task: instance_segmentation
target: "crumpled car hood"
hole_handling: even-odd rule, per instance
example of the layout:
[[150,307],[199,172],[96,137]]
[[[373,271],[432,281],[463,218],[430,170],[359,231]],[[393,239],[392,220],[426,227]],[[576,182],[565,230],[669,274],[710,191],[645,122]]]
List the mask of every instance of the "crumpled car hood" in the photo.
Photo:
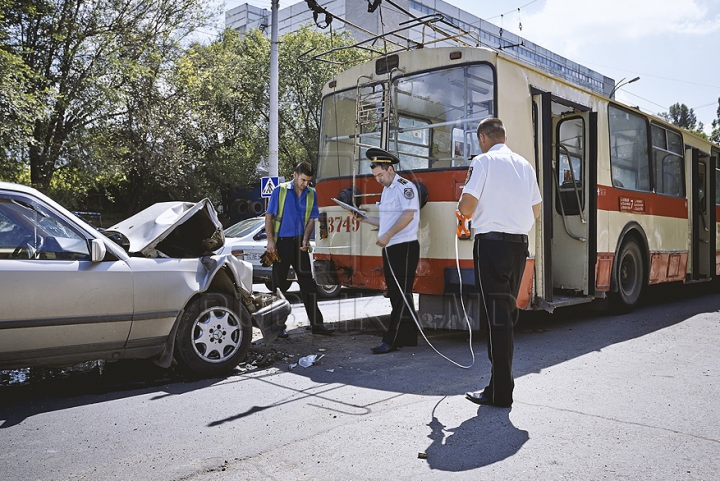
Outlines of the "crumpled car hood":
[[140,255],[153,258],[163,257],[172,258],[192,258],[210,255],[224,244],[224,237],[222,225],[210,200],[206,198],[196,203],[178,201],[157,203],[104,231],[105,235],[119,242],[130,255]]

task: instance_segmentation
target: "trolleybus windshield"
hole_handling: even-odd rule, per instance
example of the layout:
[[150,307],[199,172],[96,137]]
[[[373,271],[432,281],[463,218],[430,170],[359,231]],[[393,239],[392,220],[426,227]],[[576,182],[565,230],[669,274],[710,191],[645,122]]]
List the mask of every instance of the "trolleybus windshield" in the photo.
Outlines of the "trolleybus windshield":
[[469,157],[480,152],[477,142],[476,131],[479,121],[495,114],[495,85],[493,68],[486,64],[473,64],[393,78],[391,87],[386,81],[374,81],[363,84],[361,79],[357,86],[325,97],[323,104],[318,180],[370,173],[369,162],[364,162],[367,149],[371,147],[384,147],[398,154],[401,160],[399,170],[414,170],[443,169],[469,166]]

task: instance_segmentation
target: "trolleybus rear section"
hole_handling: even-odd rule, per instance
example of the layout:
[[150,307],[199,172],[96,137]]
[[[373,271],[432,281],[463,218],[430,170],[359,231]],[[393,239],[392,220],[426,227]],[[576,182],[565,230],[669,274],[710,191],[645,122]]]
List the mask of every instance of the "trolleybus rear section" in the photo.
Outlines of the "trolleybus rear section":
[[399,173],[427,191],[427,201],[420,211],[420,259],[413,291],[420,294],[418,309],[423,326],[468,329],[458,297],[462,291],[473,330],[479,327],[471,241],[457,239],[455,210],[465,183],[470,157],[480,153],[475,131],[482,118],[500,117],[506,125],[509,147],[533,163],[543,197],[542,212],[529,235],[529,254],[517,304],[521,309],[553,309],[609,296],[618,309],[632,309],[646,284],[674,281],[691,282],[710,280],[720,272],[718,251],[717,162],[719,147],[652,116],[486,48],[440,48],[404,51],[351,68],[336,76],[325,86],[318,163],[317,190],[321,216],[316,235],[315,270],[320,282],[372,289],[385,289],[380,248],[375,245],[375,233],[371,225],[358,223],[331,199],[338,196],[375,215],[382,187],[373,179],[365,153],[370,147],[382,147],[400,156]]

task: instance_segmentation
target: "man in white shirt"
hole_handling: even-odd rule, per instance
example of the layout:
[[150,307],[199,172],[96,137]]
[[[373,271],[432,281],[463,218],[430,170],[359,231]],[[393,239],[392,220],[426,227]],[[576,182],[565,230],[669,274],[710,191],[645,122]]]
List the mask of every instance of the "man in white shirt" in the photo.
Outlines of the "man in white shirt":
[[412,290],[419,257],[418,231],[419,227],[419,202],[417,188],[413,183],[396,174],[394,166],[400,162],[398,157],[379,148],[369,148],[366,154],[371,163],[372,174],[378,182],[384,186],[379,204],[379,217],[366,217],[354,216],[358,221],[365,222],[379,227],[377,245],[382,248],[383,268],[392,309],[389,329],[383,337],[381,344],[371,349],[373,353],[382,354],[394,351],[400,347],[417,345],[417,328],[414,321],[415,311]]
[[473,216],[471,221],[475,237],[473,254],[476,285],[483,300],[479,316],[486,324],[488,331],[488,355],[492,365],[490,382],[484,390],[466,393],[467,399],[477,404],[489,404],[502,407],[509,407],[513,401],[512,395],[514,384],[512,373],[512,363],[514,346],[513,329],[518,312],[516,301],[528,254],[528,234],[540,212],[541,198],[534,169],[528,161],[521,156],[512,152],[505,144],[506,134],[502,120],[495,118],[488,118],[479,123],[477,134],[482,154],[473,159],[458,207],[459,212],[466,217]]

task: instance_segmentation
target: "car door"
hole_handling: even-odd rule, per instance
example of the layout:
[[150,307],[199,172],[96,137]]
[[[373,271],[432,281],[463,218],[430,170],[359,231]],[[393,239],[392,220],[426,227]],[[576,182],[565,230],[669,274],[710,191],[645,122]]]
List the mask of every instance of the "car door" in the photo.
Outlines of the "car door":
[[112,357],[122,349],[128,337],[133,317],[133,294],[132,275],[127,264],[110,253],[101,262],[92,262],[89,243],[93,235],[42,198],[36,197],[32,193],[0,189],[0,326],[0,367],[4,368],[54,364],[65,365],[86,360]]

